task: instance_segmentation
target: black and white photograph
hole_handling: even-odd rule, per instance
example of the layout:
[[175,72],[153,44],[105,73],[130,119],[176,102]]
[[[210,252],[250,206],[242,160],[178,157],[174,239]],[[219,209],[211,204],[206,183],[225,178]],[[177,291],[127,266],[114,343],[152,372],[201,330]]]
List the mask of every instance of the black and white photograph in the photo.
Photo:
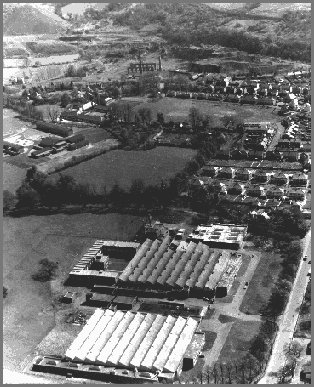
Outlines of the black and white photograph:
[[3,384],[311,384],[311,3],[203,3],[202,2],[3,3]]

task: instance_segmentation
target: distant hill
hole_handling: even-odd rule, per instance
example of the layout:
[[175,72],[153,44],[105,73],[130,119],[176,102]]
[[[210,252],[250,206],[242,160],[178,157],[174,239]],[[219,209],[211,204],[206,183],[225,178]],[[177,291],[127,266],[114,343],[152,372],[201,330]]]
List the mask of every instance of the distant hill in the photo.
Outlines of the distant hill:
[[5,36],[10,35],[48,34],[53,34],[62,31],[67,27],[67,23],[54,13],[54,7],[50,5],[37,3],[32,4],[20,3],[9,4],[5,3],[3,7],[3,32]]
[[311,10],[311,3],[234,3],[203,3],[208,5],[208,6],[217,10],[222,10],[227,12],[230,11],[243,11],[247,12],[251,14],[262,14],[270,16],[282,16],[283,13],[287,11]]

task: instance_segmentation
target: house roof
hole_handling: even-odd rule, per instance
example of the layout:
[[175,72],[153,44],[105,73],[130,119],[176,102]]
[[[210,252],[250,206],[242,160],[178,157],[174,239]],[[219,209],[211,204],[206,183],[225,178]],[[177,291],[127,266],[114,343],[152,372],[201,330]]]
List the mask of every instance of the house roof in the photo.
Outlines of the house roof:
[[45,147],[52,147],[58,143],[65,140],[59,138],[53,137],[46,137],[42,139],[39,145]]
[[113,301],[113,303],[118,304],[131,304],[135,301],[135,297],[121,296],[117,296]]

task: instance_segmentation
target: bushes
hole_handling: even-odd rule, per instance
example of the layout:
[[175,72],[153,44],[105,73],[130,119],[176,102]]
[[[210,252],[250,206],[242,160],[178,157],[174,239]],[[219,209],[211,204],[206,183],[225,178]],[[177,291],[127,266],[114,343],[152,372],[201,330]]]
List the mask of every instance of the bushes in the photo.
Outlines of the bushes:
[[8,289],[4,286],[3,287],[3,298],[6,298],[8,293]]
[[56,271],[58,267],[58,264],[48,260],[49,259],[45,258],[41,260],[40,259],[39,263],[41,266],[37,273],[36,273],[32,275],[32,279],[35,281],[46,282],[54,278]]

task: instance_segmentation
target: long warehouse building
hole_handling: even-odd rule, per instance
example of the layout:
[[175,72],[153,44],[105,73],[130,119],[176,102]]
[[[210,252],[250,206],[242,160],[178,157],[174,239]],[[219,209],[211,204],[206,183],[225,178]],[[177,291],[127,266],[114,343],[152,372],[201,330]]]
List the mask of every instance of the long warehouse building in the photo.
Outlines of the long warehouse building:
[[197,329],[198,321],[190,317],[187,318],[135,312],[125,312],[97,309],[83,329],[66,352],[65,358],[69,361],[108,367],[122,367],[147,372],[157,372],[180,373],[185,353]]

